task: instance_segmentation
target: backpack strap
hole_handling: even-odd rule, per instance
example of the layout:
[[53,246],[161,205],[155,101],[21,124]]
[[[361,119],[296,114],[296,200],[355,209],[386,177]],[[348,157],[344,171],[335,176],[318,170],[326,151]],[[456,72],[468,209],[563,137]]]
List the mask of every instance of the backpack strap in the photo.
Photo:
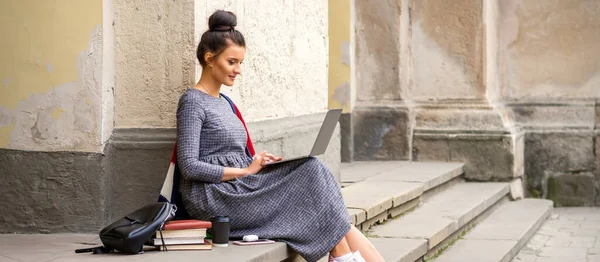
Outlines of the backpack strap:
[[77,249],[76,248],[75,253],[87,253],[92,252],[92,254],[99,254],[110,253],[114,251],[114,250],[106,248],[107,247],[101,246],[96,246],[98,247],[89,248]]

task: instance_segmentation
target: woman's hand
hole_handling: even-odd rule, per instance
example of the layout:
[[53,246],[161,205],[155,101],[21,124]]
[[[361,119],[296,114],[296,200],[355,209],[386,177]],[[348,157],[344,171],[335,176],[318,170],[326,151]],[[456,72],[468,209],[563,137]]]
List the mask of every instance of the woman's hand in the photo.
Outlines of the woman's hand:
[[264,152],[263,158],[265,159],[265,163],[267,163],[279,161],[283,159],[282,157],[277,157],[271,154]]
[[264,152],[255,155],[251,164],[245,170],[246,175],[253,174],[257,174],[263,168],[262,164],[264,163],[265,159],[264,154],[267,154]]
[[257,174],[264,167],[261,165],[271,162],[278,161],[282,160],[282,157],[275,157],[274,155],[267,153],[263,151],[263,152],[260,153],[254,156],[253,161],[245,170],[247,173],[245,174]]

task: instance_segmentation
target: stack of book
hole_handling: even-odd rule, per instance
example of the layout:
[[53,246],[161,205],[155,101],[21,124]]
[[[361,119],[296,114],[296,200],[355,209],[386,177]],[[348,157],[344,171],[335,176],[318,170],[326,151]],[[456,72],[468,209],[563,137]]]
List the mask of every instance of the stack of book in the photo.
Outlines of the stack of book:
[[209,241],[205,239],[208,228],[211,228],[212,224],[211,222],[198,220],[174,220],[166,223],[162,231],[156,231],[156,237],[152,239],[153,245],[157,246],[164,251],[163,240],[167,250],[208,250],[212,249],[212,245]]

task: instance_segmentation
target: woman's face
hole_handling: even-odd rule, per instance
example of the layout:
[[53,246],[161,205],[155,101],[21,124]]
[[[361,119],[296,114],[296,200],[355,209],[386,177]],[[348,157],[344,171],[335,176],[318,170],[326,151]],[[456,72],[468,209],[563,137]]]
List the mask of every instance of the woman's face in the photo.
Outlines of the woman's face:
[[212,77],[217,81],[227,86],[233,86],[235,79],[241,72],[241,64],[244,59],[245,53],[245,48],[235,44],[231,44],[223,50],[215,59],[210,65]]

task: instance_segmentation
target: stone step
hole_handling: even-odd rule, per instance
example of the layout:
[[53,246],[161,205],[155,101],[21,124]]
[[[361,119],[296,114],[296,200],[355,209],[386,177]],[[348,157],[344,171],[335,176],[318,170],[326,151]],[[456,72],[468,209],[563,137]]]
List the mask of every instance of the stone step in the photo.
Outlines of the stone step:
[[415,262],[424,255],[427,251],[427,240],[423,239],[414,239],[392,238],[368,238],[374,246],[375,246],[386,262],[396,261],[399,262]]
[[[366,233],[380,251],[387,261],[413,261],[424,256],[433,249],[438,249],[440,243],[465,227],[468,223],[498,202],[509,193],[509,183],[459,183],[430,198],[410,213],[394,219],[389,220],[383,224],[376,226]],[[399,246],[407,240],[423,240],[425,245],[416,242],[402,251],[391,250],[388,246]]]
[[[359,225],[367,221],[384,221],[390,214],[396,216],[419,203],[418,199],[423,193],[458,177],[463,173],[464,163],[430,162],[358,162],[342,167],[342,182],[348,184],[341,190],[345,203],[351,215],[354,224]],[[413,204],[407,208],[401,206],[409,202]],[[362,229],[369,228],[369,224]],[[376,174],[370,176],[364,174]]]
[[529,240],[547,218],[552,211],[553,205],[552,201],[540,199],[523,199],[523,200],[506,203],[493,212],[487,219],[472,229],[466,236],[459,240],[447,250],[434,260],[436,262],[471,261],[486,262],[509,262]]
[[357,161],[359,162],[342,163],[340,169],[340,181],[342,184],[342,186],[346,186],[383,173],[403,166],[412,163],[408,161]]

